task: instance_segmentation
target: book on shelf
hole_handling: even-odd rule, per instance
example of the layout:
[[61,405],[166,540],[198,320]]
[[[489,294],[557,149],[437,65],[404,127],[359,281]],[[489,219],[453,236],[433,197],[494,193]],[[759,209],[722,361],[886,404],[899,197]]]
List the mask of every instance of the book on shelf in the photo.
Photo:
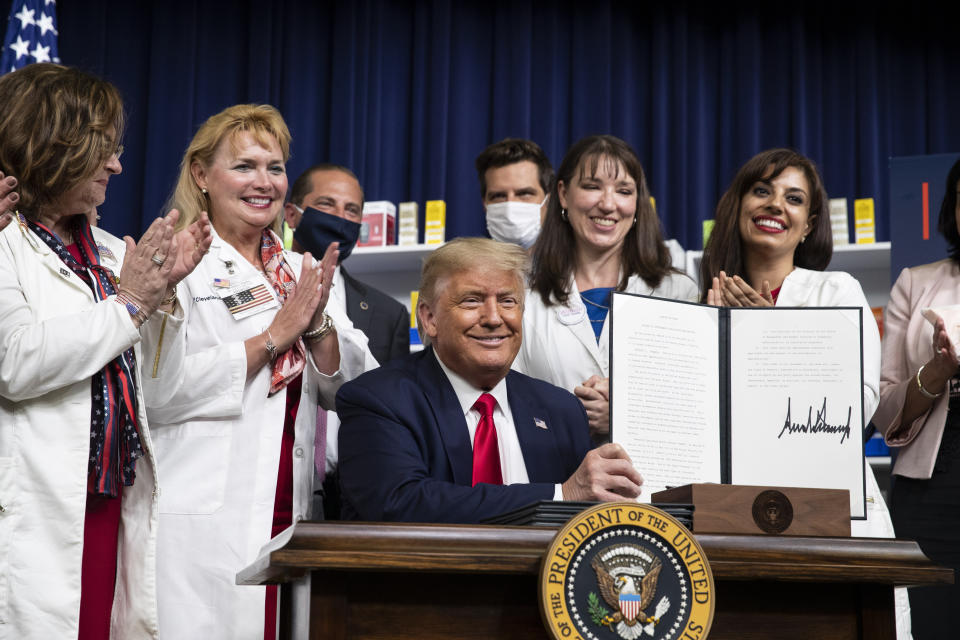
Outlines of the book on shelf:
[[442,200],[432,200],[426,202],[425,213],[425,224],[424,241],[426,245],[439,244],[445,243],[445,223],[446,203]]
[[876,242],[875,235],[875,212],[874,201],[872,198],[856,199],[854,205],[855,230],[856,244],[871,244]]
[[847,199],[845,198],[833,198],[829,199],[829,210],[834,246],[841,246],[849,244],[849,229]]
[[368,201],[363,204],[361,230],[357,245],[358,247],[383,246],[393,245],[395,241],[396,205],[388,201]]
[[850,490],[851,518],[865,518],[863,437],[862,308],[726,308],[616,292],[611,299],[610,356],[610,415],[612,440],[624,447],[645,480],[641,499],[649,501],[652,494],[671,486],[707,482]]
[[418,244],[418,203],[411,201],[409,202],[401,202],[398,206],[398,245],[414,245]]

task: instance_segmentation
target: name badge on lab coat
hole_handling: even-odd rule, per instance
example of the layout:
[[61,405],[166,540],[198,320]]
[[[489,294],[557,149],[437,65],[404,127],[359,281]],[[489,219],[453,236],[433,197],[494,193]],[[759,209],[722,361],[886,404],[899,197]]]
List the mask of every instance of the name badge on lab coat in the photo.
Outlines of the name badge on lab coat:
[[556,310],[557,316],[561,323],[568,326],[580,323],[584,318],[586,311],[585,307],[581,304],[571,301],[565,306],[558,306]]
[[214,290],[226,306],[236,321],[279,306],[277,301],[272,292],[262,280],[256,279],[242,282],[231,282],[229,287],[215,286]]

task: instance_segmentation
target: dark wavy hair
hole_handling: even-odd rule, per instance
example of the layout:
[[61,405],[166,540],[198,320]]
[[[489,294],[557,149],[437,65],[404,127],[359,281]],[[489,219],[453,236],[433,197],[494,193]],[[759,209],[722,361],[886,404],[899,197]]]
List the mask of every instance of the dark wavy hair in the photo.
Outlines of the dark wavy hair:
[[43,209],[54,203],[63,195],[96,173],[110,155],[116,151],[124,129],[123,103],[118,90],[109,82],[77,69],[50,63],[34,63],[0,78],[0,170],[18,179],[19,209],[27,218],[35,219]]
[[545,304],[565,304],[570,294],[570,279],[575,265],[576,241],[571,225],[562,218],[558,187],[560,181],[569,186],[576,176],[595,175],[602,161],[611,160],[621,166],[637,183],[637,195],[636,222],[625,237],[621,257],[622,278],[617,287],[618,292],[625,289],[631,276],[638,275],[652,288],[659,286],[665,276],[673,271],[670,253],[664,242],[659,220],[650,201],[650,195],[641,163],[632,148],[625,141],[610,135],[596,135],[581,139],[568,150],[557,172],[557,178],[551,189],[547,213],[538,239],[534,246],[531,286],[541,297]]
[[481,192],[481,199],[485,199],[487,190],[486,173],[489,169],[498,168],[525,161],[533,162],[537,167],[539,183],[544,193],[549,193],[554,177],[554,171],[552,165],[540,146],[530,140],[518,138],[506,138],[487,147],[475,158],[475,167],[477,171]]
[[951,168],[947,176],[945,194],[941,205],[938,223],[938,232],[946,239],[949,249],[949,257],[955,262],[960,264],[960,232],[958,232],[957,199],[958,182],[960,182],[960,158]]
[[799,244],[794,253],[794,266],[823,272],[832,258],[832,231],[827,204],[827,195],[817,168],[811,160],[794,150],[779,148],[764,151],[754,156],[741,167],[717,205],[714,227],[703,253],[700,269],[701,294],[704,300],[714,278],[722,270],[731,276],[738,275],[745,278],[742,243],[739,227],[739,218],[742,199],[756,182],[763,179],[769,180],[778,177],[787,167],[794,167],[803,171],[809,186],[809,218],[813,227],[803,243]]

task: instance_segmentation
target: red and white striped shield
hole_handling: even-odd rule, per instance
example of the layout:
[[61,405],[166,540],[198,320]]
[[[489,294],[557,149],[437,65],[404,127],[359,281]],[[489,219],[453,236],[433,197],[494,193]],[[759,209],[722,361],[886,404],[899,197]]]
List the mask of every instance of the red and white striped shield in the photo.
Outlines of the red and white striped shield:
[[637,594],[631,594],[619,593],[619,604],[620,610],[626,620],[629,621],[635,620],[640,612],[641,595]]

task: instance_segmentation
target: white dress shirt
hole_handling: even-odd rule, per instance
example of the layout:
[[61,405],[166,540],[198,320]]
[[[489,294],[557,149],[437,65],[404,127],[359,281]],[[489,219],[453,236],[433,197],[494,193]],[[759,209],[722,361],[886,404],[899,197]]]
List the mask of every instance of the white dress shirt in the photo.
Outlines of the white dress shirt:
[[[340,422],[335,410],[327,410],[327,416],[325,462],[326,475],[332,474],[336,469],[338,462],[338,435]],[[346,304],[345,283],[338,263],[334,270],[332,278],[332,286],[327,303],[327,309],[335,309],[342,313],[343,317],[348,317]]]
[[[509,403],[507,386],[505,378],[500,380],[494,388],[486,392],[493,396],[497,403],[492,414],[497,435],[502,477],[504,485],[529,483],[529,478]],[[475,433],[482,414],[472,407],[484,391],[474,386],[461,376],[447,367],[434,350],[437,360],[451,384],[463,411],[468,430],[470,443],[473,449]],[[557,501],[563,500],[562,484],[556,484],[553,499]]]

